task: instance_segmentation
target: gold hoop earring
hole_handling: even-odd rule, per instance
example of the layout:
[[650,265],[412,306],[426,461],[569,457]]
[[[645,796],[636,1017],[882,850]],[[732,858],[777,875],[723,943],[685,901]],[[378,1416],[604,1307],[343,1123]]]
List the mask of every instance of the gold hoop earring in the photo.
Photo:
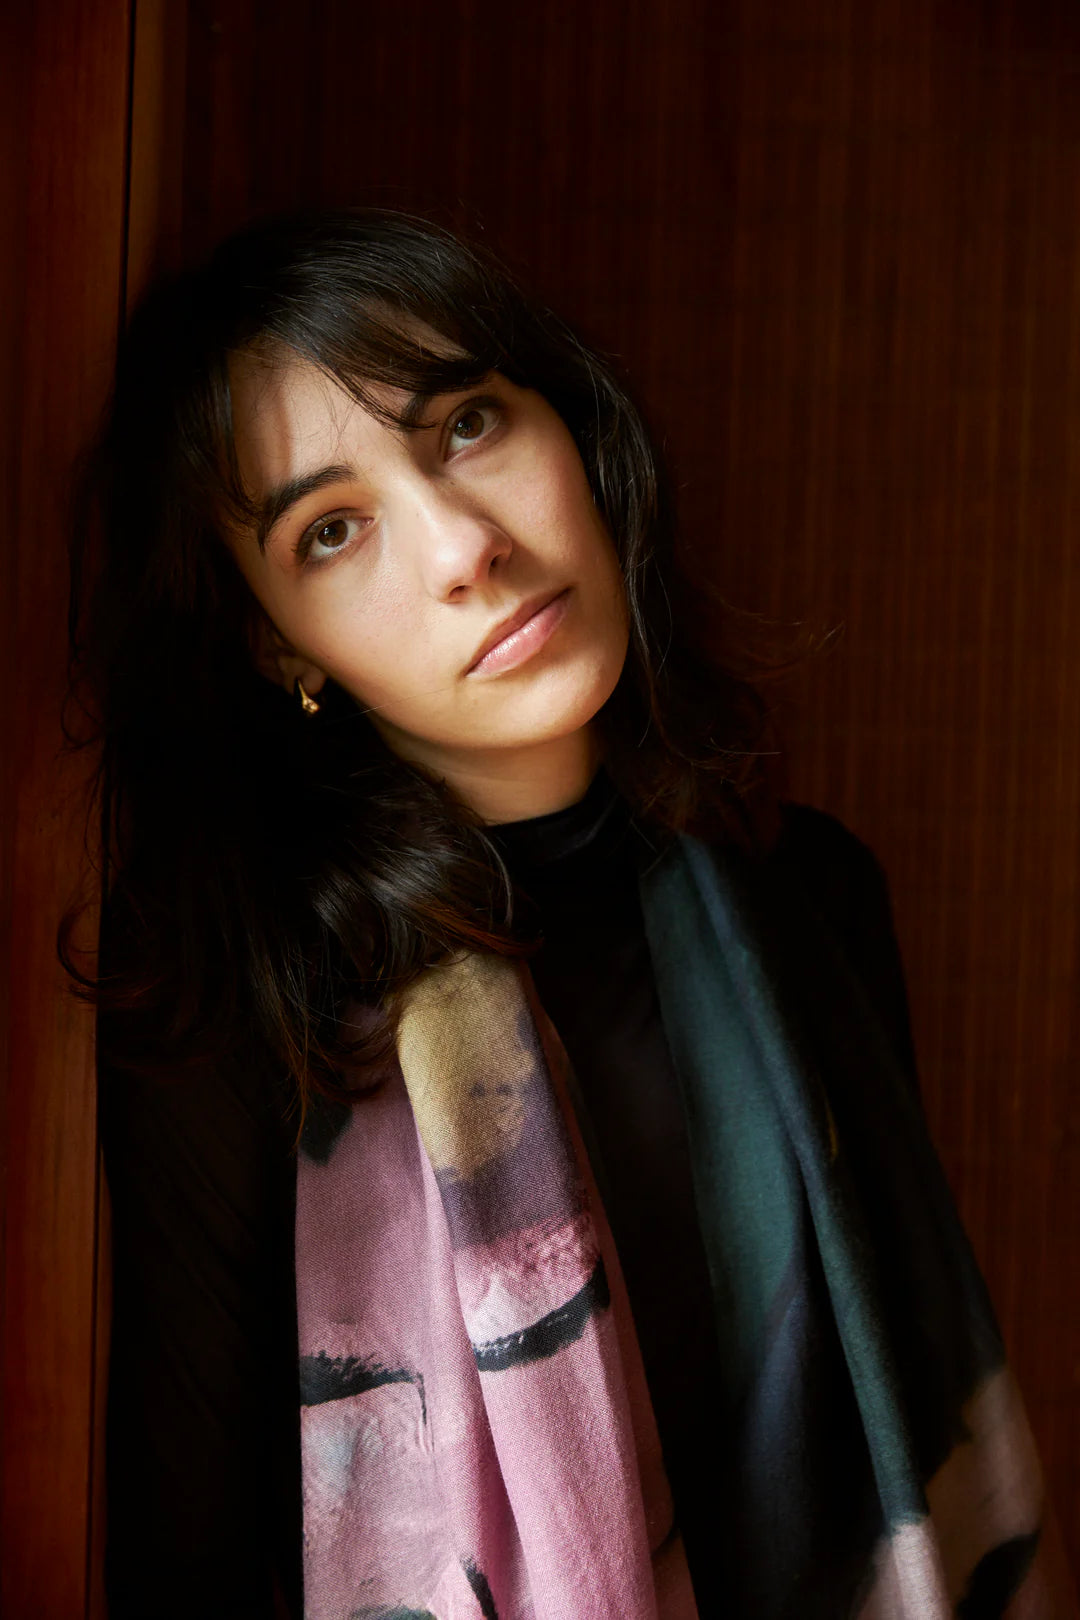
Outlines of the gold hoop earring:
[[306,714],[312,715],[319,712],[320,704],[306,692],[300,679],[296,679],[296,690],[300,697],[302,710]]

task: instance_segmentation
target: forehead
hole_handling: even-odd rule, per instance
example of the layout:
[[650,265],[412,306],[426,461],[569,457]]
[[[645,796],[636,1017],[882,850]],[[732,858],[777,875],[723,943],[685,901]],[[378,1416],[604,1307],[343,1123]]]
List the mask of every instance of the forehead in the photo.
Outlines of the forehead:
[[[401,429],[370,410],[314,362],[285,347],[253,347],[229,356],[229,381],[235,449],[245,489],[256,496],[265,485],[296,474],[308,458],[337,459],[347,443],[357,454],[366,442],[369,453],[386,453],[400,444]],[[387,324],[403,342],[406,351],[415,345],[417,358],[463,360],[467,353],[457,344],[416,317],[390,313]],[[369,381],[362,392],[392,417],[401,416],[414,396],[403,387]]]
[[[266,489],[311,466],[342,459],[346,448],[355,454],[367,439],[371,450],[380,436],[391,437],[388,428],[360,406],[339,384],[311,362],[298,356],[270,358],[246,353],[230,359],[229,374],[234,444],[242,482],[249,495],[259,497]],[[371,392],[391,409],[404,407],[405,390],[374,386]]]

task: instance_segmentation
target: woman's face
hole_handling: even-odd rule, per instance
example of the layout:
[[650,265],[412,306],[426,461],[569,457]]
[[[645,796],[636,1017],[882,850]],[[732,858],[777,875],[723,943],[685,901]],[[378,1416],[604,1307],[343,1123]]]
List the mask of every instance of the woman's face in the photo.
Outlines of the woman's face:
[[[235,435],[241,475],[263,514],[262,526],[230,537],[240,567],[269,620],[260,665],[292,688],[298,676],[312,696],[330,676],[357,700],[393,749],[452,780],[498,774],[499,762],[549,756],[587,725],[616,686],[629,643],[625,589],[615,549],[595,505],[576,445],[561,418],[542,396],[492,373],[481,386],[417,402],[416,427],[406,431],[380,422],[313,366],[301,360],[273,363],[247,355],[232,371]],[[477,658],[519,610],[535,610],[524,627],[479,664]],[[399,410],[408,396],[388,387],[384,398]]]

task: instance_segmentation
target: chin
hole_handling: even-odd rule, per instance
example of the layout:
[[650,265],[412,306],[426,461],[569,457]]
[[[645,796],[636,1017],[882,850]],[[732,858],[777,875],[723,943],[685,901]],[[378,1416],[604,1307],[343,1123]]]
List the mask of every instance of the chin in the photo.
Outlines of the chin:
[[621,652],[616,648],[605,654],[574,660],[536,672],[536,677],[515,691],[507,690],[504,703],[493,707],[490,732],[486,740],[488,746],[520,747],[551,741],[579,730],[591,722],[616,688],[625,660],[625,647]]

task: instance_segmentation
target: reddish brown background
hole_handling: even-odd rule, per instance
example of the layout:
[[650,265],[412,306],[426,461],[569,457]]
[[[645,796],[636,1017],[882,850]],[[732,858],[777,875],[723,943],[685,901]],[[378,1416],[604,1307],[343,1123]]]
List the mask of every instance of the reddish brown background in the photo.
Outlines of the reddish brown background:
[[[843,626],[834,647],[801,673],[783,706],[792,791],[840,815],[882,855],[892,881],[932,1127],[1001,1314],[1074,1558],[1080,1560],[1080,1153],[1077,1046],[1080,783],[1080,460],[1080,11],[1060,0],[631,0],[499,6],[459,0],[392,6],[325,0],[306,11],[280,0],[138,0],[133,54],[122,8],[88,0],[46,0],[19,83],[44,83],[66,18],[81,43],[69,54],[9,207],[34,227],[10,309],[28,309],[37,324],[8,367],[22,505],[4,544],[4,581],[21,568],[7,655],[34,700],[21,720],[18,811],[3,829],[20,951],[7,1156],[39,1167],[8,1182],[5,1356],[10,1477],[2,1534],[9,1616],[74,1616],[95,1590],[86,1562],[91,1410],[93,1156],[83,1035],[59,1019],[43,924],[25,952],[23,926],[55,899],[44,830],[57,650],[40,627],[59,622],[58,527],[33,496],[42,468],[67,455],[97,387],[96,357],[112,340],[126,257],[134,287],[153,264],[195,253],[252,212],[304,200],[371,202],[417,209],[482,236],[591,338],[618,354],[678,467],[688,554],[736,603],[777,619]],[[123,110],[132,88],[130,213],[125,224]],[[61,1227],[44,1211],[59,1173],[73,1214]],[[78,384],[24,397],[23,383],[40,369]],[[29,1360],[28,1305],[43,1354]],[[48,1512],[59,1479],[64,1509]]]
[[7,1620],[72,1620],[94,1611],[88,1594],[99,1590],[98,1447],[102,1360],[98,1352],[98,1206],[92,1020],[67,994],[55,953],[56,920],[78,881],[85,814],[79,804],[82,765],[59,758],[58,712],[64,679],[66,488],[68,470],[96,418],[112,369],[123,286],[129,31],[125,8],[76,0],[45,0],[39,7],[0,6],[0,241],[0,463],[4,513],[0,526],[0,855],[0,1017],[3,1271],[0,1304],[0,1611]]

